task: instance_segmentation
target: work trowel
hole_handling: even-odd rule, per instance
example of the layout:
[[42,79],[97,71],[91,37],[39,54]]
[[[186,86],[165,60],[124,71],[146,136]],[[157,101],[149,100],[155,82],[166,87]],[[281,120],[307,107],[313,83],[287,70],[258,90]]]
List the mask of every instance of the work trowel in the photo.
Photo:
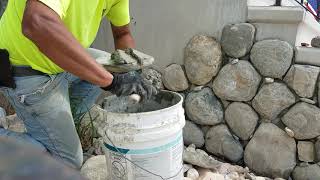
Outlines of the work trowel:
[[151,56],[143,53],[137,50],[129,48],[130,49],[121,50],[117,50],[115,51],[111,54],[107,52],[96,49],[90,48],[86,50],[99,64],[103,65],[105,69],[111,72],[120,73],[125,73],[131,71],[136,71],[152,65],[154,61],[154,57]]

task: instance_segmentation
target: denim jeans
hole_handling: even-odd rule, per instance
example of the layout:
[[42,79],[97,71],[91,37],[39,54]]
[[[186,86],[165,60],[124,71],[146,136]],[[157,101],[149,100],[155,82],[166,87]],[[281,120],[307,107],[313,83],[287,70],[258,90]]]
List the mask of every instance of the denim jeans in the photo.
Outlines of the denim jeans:
[[26,128],[26,133],[18,133],[0,128],[0,137],[12,138],[18,141],[31,144],[48,152],[55,158],[74,168],[80,168],[82,165],[83,157],[81,144],[75,126],[73,118],[75,114],[84,113],[92,106],[101,92],[100,88],[76,77],[68,73],[63,73],[56,75],[51,75],[20,77],[15,77],[17,89],[2,88],[1,90],[13,105],[19,118],[23,120]]

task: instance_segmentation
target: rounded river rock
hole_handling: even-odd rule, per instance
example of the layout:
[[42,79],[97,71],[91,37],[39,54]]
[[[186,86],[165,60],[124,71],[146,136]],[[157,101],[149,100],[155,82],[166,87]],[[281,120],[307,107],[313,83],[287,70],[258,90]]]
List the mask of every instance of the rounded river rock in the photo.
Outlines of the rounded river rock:
[[223,120],[223,110],[222,105],[210,88],[205,88],[200,91],[195,91],[188,94],[185,101],[185,108],[187,116],[194,122],[197,124],[204,125],[215,125],[221,123]]

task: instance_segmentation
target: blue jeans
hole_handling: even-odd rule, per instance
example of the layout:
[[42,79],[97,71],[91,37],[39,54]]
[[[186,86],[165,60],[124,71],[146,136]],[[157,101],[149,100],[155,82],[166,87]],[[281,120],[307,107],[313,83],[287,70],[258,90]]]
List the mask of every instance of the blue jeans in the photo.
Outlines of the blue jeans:
[[83,156],[81,144],[75,126],[73,117],[77,114],[85,113],[94,103],[101,92],[100,88],[76,77],[68,73],[63,73],[56,75],[51,75],[20,77],[15,77],[17,89],[1,88],[2,91],[14,107],[19,118],[23,120],[27,131],[26,133],[18,133],[0,128],[0,137],[12,138],[18,141],[31,144],[48,152],[55,158],[70,166],[78,169],[82,166]]

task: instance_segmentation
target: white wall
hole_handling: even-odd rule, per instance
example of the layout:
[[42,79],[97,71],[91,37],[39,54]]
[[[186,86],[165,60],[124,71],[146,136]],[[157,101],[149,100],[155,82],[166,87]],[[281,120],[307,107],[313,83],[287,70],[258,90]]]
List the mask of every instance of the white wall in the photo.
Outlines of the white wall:
[[305,10],[305,13],[303,21],[299,24],[296,39],[296,46],[300,46],[302,42],[303,43],[307,43],[311,44],[312,37],[313,38],[317,36],[320,36],[320,25],[310,13],[307,13]]
[[[274,4],[275,4],[275,0],[248,0],[248,5],[251,6],[270,6]],[[295,2],[292,0],[282,0],[282,6],[296,6],[296,2]]]
[[[196,34],[200,33],[204,33],[220,39],[222,28],[227,24],[232,23],[245,22],[247,15],[247,4],[246,0],[131,0],[132,30],[137,43],[137,48],[142,51],[155,57],[156,59],[155,65],[161,70],[164,67],[172,63],[183,64],[183,50],[190,38]],[[99,34],[93,47],[104,50],[111,51],[113,50],[113,42],[110,30],[108,24],[104,22],[100,30]]]

